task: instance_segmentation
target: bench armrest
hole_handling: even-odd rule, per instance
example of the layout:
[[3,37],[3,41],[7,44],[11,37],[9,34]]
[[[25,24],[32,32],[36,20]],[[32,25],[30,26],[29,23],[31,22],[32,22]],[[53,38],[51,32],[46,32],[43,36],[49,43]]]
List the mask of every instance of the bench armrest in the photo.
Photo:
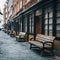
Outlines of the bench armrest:
[[49,42],[52,46],[53,44],[54,43],[50,41],[46,41],[45,43],[44,41],[44,44],[48,44],[49,46]]
[[45,43],[54,43],[51,41],[45,41],[43,40],[40,42]]
[[30,38],[30,41],[33,41],[34,39],[35,38]]
[[42,46],[45,47],[45,45],[52,46],[50,47],[54,48],[54,43],[50,41],[42,41],[40,42],[44,45]]

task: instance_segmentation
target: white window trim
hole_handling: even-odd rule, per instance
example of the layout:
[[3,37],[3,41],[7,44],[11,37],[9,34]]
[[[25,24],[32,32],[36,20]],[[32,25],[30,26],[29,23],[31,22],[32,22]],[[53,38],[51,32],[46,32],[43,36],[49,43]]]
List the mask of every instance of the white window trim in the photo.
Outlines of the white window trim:
[[22,0],[20,2],[20,6],[19,6],[21,10],[22,6]]
[[28,4],[31,0],[27,0],[27,1],[24,5]]

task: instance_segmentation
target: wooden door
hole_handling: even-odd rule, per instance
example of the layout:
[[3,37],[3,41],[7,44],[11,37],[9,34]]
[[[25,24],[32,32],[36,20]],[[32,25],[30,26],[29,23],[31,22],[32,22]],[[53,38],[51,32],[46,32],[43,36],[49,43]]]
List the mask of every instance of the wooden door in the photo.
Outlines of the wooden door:
[[40,34],[41,32],[41,27],[40,16],[36,16],[36,34]]

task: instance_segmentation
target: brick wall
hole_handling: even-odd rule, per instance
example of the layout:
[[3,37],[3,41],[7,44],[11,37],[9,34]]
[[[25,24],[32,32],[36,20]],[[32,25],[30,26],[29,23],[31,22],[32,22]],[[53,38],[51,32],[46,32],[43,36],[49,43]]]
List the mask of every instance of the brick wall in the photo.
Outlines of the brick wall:
[[19,0],[13,0],[13,15],[14,17],[17,13],[18,11],[19,13]]
[[24,9],[26,9],[33,5],[35,2],[36,4],[36,0],[32,0],[30,1],[26,4],[25,5],[26,1],[27,0],[23,1]]
[[[20,11],[21,12],[22,10],[26,9],[32,6],[34,3],[36,3],[37,0],[31,0],[27,2],[27,0],[13,0],[13,16],[15,16]],[[22,5],[22,8],[19,7]],[[21,3],[21,1],[23,2]],[[22,4],[20,5],[20,4]],[[20,6],[19,6],[20,5]]]

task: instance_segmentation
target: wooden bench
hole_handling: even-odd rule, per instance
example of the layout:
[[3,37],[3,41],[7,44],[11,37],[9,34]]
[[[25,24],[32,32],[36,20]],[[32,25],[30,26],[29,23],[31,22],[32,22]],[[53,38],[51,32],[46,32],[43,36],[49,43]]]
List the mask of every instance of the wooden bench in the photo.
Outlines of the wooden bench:
[[26,41],[26,33],[24,32],[19,32],[19,35],[16,36],[16,40],[21,42]]
[[[44,52],[44,50],[50,50],[52,53],[54,48],[54,39],[56,38],[54,36],[46,36],[46,35],[38,34],[36,35],[36,40],[34,40],[34,38],[32,38],[30,39],[29,44],[30,44],[30,49],[33,48],[33,46],[35,46],[40,48],[42,52],[41,53]],[[32,46],[32,45],[34,45]]]
[[11,31],[10,34],[11,37],[15,37],[16,36],[16,32],[15,31]]
[[33,34],[29,34],[28,36],[28,40],[31,40],[29,39],[34,38],[34,35]]

